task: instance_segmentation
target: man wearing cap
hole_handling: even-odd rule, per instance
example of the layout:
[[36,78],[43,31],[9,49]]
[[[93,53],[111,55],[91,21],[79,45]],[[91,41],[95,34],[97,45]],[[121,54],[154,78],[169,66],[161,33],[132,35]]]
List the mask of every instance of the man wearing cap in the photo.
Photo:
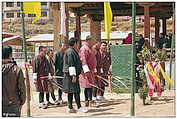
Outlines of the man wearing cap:
[[[77,39],[73,37],[69,39],[69,47],[65,52],[64,56],[63,69],[64,76],[63,83],[63,92],[67,93],[68,95],[68,109],[69,107],[68,113],[76,113],[77,111],[80,112],[87,112],[88,110],[81,107],[80,96],[80,91],[79,76],[81,72],[82,68],[81,62],[77,51],[78,49],[79,44],[78,39]],[[78,110],[75,110],[73,107],[73,95],[75,99],[75,101],[77,105]]]
[[95,76],[94,75],[94,71],[96,67],[97,61],[96,62],[95,52],[92,48],[94,44],[94,43],[93,39],[89,36],[86,37],[86,41],[85,43],[81,48],[79,53],[81,62],[82,62],[82,65],[83,71],[81,72],[80,81],[81,88],[84,88],[85,102],[85,106],[88,107],[90,103],[91,101],[92,103],[92,89],[94,85]]
[[24,78],[22,70],[15,64],[11,61],[12,59],[12,47],[10,46],[4,46],[2,49],[2,117],[20,117],[21,109],[23,104],[25,103],[26,99],[26,89],[24,81]]

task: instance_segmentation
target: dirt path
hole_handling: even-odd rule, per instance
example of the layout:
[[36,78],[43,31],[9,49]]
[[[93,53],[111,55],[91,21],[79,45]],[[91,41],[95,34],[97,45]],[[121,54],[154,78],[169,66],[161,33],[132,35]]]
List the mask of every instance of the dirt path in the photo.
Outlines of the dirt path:
[[[66,105],[62,105],[57,107],[50,107],[47,109],[39,109],[38,106],[38,93],[33,92],[32,98],[31,101],[31,113],[32,117],[80,117],[126,117],[130,117],[131,98],[131,94],[121,94],[109,93],[105,93],[105,97],[107,100],[107,102],[101,104],[99,108],[91,107],[89,108],[89,112],[87,113],[80,113],[72,114],[66,113],[67,107]],[[149,105],[142,105],[142,100],[140,100],[138,95],[136,93],[136,117],[175,117],[175,95],[174,91],[165,91],[160,98],[157,98],[156,93],[154,96],[154,101]],[[22,116],[26,118],[26,103],[23,107],[22,112]],[[82,106],[84,106],[84,97],[82,92],[81,95]],[[64,100],[66,100],[66,94],[63,95]],[[76,106],[75,104],[74,102],[74,106]]]

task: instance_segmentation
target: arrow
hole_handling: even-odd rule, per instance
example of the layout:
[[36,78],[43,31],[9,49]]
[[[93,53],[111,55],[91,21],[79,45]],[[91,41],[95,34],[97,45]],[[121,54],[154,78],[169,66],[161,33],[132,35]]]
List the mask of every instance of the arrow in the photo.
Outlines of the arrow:
[[[110,81],[106,81],[108,80],[98,75],[97,76],[97,77],[107,82],[108,84],[109,82]],[[120,88],[118,85],[113,82],[110,82],[118,88]]]
[[126,87],[127,90],[129,88],[122,82],[117,78],[119,77],[113,77],[114,79],[118,81],[123,85]]
[[104,91],[104,90],[95,85],[89,83],[89,85],[90,85],[102,91],[103,93]]
[[63,79],[65,77],[59,76],[46,76],[42,77],[39,77],[43,79],[46,78],[56,78]]
[[62,89],[62,85],[61,85],[55,81],[53,80],[49,80],[53,83],[51,84],[54,84],[61,89]]

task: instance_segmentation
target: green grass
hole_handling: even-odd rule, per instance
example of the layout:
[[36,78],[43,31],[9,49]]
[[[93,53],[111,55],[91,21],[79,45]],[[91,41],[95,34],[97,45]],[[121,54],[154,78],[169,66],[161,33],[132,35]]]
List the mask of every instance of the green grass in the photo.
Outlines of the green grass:
[[131,93],[131,90],[125,89],[121,89],[113,88],[112,91],[116,93]]

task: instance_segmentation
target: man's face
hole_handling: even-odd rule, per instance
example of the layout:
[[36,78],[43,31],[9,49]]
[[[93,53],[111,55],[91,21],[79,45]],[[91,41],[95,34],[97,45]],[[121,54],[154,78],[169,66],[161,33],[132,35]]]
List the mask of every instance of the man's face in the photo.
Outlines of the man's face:
[[101,43],[99,42],[97,43],[96,44],[96,48],[99,49],[101,45]]
[[74,44],[73,47],[74,49],[79,50],[79,42],[78,42]]
[[67,44],[62,44],[61,49],[65,51],[67,48],[68,47]]
[[43,48],[41,52],[41,55],[44,56],[46,55],[47,49],[48,48]]
[[50,50],[49,57],[52,58],[53,58],[54,54],[53,49],[51,52]]
[[87,43],[90,45],[91,48],[93,46],[95,42],[94,41],[92,38],[90,41],[89,39]]
[[101,43],[101,46],[100,47],[101,51],[107,51],[107,45],[105,43]]

